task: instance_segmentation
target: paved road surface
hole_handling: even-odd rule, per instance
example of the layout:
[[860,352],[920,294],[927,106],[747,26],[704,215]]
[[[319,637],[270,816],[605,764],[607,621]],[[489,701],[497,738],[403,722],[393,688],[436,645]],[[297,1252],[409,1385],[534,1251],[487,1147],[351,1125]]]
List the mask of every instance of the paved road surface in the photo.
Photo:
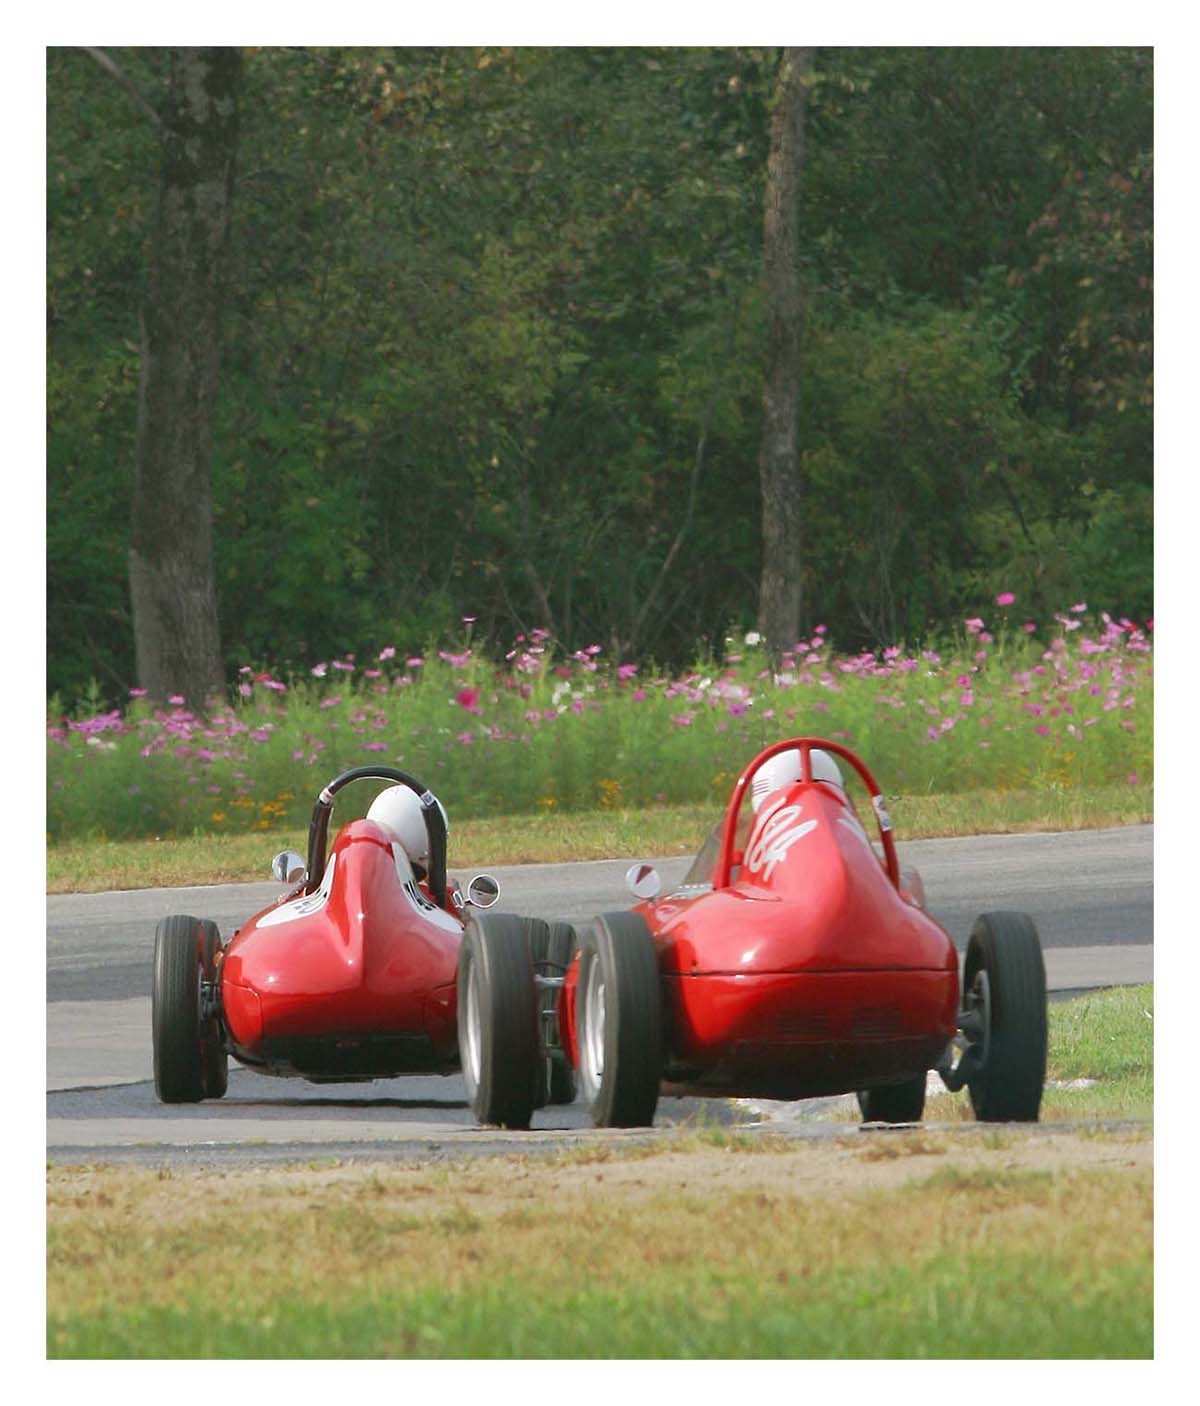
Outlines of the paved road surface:
[[[298,1081],[269,1079],[233,1065],[226,1099],[189,1108],[165,1108],[153,1097],[148,989],[154,925],[166,912],[188,911],[217,919],[225,935],[278,894],[278,884],[259,884],[48,898],[48,1149],[58,1158],[94,1157],[100,1149],[124,1149],[123,1156],[160,1157],[156,1144],[183,1161],[229,1146],[232,1157],[328,1154],[332,1147],[454,1149],[497,1150],[514,1136],[476,1130],[458,1076],[317,1087]],[[900,846],[901,860],[922,870],[930,908],[962,947],[977,912],[1014,906],[1031,912],[1042,933],[1050,988],[1057,991],[1152,980],[1152,826],[1116,830],[913,842]],[[622,882],[628,859],[591,863],[497,868],[503,908],[577,921],[630,902]],[[539,1111],[527,1144],[591,1135],[582,1106]],[[663,1099],[657,1122],[667,1126],[696,1113],[695,1101]],[[657,862],[666,885],[678,882],[690,861],[675,857]],[[704,1104],[709,1116],[731,1117],[724,1104]]]

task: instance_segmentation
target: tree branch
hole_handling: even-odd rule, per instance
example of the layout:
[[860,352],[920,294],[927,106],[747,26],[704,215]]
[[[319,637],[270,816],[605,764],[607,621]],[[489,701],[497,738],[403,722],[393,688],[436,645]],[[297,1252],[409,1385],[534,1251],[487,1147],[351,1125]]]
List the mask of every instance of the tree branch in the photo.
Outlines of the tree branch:
[[83,46],[83,51],[89,55],[122,86],[135,103],[151,121],[157,131],[161,132],[164,128],[163,120],[157,111],[142,94],[129,77],[103,49]]

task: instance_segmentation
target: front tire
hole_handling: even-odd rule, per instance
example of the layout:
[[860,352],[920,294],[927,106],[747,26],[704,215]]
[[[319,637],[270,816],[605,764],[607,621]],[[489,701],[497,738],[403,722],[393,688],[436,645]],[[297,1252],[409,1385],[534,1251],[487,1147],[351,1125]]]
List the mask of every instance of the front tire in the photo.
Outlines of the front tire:
[[637,1127],[653,1125],[663,1064],[660,981],[652,935],[642,915],[630,912],[602,914],[582,937],[576,1005],[580,1090],[589,1105],[593,1123],[599,1127]]
[[460,953],[457,981],[457,1016],[460,1059],[469,1103],[480,1123],[527,1130],[540,1093],[541,1073],[537,1025],[538,1013],[529,940],[524,920],[514,915],[472,911],[466,921]]
[[152,1024],[154,1079],[157,1096],[163,1103],[198,1103],[205,1095],[204,1043],[201,1016],[201,979],[208,935],[201,921],[189,915],[172,915],[162,920],[156,928],[152,997]]
[[1040,940],[1034,924],[1025,913],[997,912],[979,916],[972,930],[965,959],[963,985],[964,1008],[975,1013],[981,1035],[976,1052],[978,1068],[967,1080],[971,1103],[978,1121],[1038,1121],[1046,1068],[1047,1040],[1047,1003],[1045,970]]
[[863,1121],[895,1124],[920,1122],[922,1118],[926,1095],[926,1074],[900,1084],[877,1087],[857,1092],[857,1097]]

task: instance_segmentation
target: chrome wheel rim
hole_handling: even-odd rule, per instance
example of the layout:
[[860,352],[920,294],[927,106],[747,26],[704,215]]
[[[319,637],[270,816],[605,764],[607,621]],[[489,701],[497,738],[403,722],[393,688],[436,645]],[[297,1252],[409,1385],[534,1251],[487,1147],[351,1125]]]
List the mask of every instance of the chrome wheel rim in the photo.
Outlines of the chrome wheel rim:
[[596,1102],[602,1086],[605,1060],[606,990],[601,966],[597,957],[593,955],[587,959],[584,988],[583,1017],[580,1044],[580,1071],[584,1094],[589,1103]]
[[480,1079],[482,1038],[479,984],[475,961],[469,961],[467,971],[467,986],[465,996],[464,1048],[462,1054],[463,1071],[469,1092],[473,1093],[478,1087]]

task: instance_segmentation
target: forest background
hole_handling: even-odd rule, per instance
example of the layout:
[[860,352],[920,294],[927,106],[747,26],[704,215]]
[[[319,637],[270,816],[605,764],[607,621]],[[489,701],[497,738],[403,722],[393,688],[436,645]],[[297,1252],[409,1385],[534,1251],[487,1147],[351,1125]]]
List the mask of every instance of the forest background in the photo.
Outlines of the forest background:
[[[298,671],[330,655],[449,639],[470,615],[477,643],[545,627],[566,644],[681,666],[757,616],[761,511],[757,473],[766,350],[762,220],[770,115],[780,51],[772,49],[250,49],[244,57],[212,456],[214,546],[221,638],[229,681],[250,660]],[[807,91],[798,249],[804,309],[799,439],[804,490],[803,619],[845,651],[921,641],[1008,591],[1038,620],[1078,599],[1139,621],[1152,614],[1153,59],[1150,49],[817,49]],[[47,60],[48,692],[122,703],[136,678],[127,569],[139,378],[139,322],[161,170],[155,132],[135,101],[81,49],[49,49]],[[109,50],[139,91],[162,91],[166,50]]]

